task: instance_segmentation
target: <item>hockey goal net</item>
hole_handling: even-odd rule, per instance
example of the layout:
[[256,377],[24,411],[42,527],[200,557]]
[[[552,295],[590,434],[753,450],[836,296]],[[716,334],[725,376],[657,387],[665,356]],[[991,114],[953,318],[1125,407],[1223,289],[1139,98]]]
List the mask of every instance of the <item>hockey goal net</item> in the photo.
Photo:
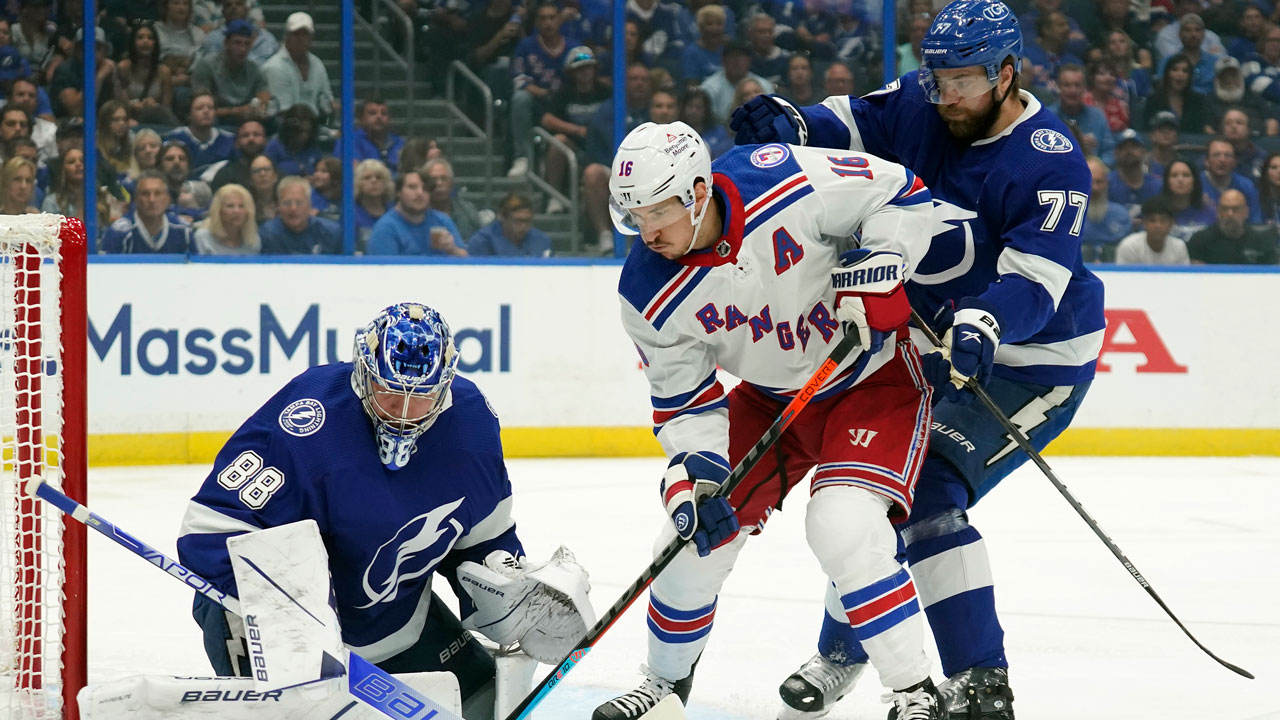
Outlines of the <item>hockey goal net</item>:
[[45,481],[84,502],[85,440],[86,243],[84,225],[78,220],[45,214],[0,217],[0,444],[3,448],[0,475],[0,719],[20,720],[76,717],[74,696],[85,681],[85,527],[23,492],[32,478]]

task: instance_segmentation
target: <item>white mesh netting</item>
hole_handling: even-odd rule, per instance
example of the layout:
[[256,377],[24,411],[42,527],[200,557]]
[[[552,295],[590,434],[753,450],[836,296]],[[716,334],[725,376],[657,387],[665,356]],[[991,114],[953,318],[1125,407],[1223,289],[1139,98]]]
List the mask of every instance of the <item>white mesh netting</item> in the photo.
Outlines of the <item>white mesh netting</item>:
[[15,720],[62,718],[61,657],[63,642],[63,566],[61,513],[23,494],[23,484],[34,475],[62,488],[62,477],[58,460],[58,442],[62,428],[61,335],[59,331],[60,217],[52,215],[0,216],[0,439],[3,465],[0,471],[0,717]]

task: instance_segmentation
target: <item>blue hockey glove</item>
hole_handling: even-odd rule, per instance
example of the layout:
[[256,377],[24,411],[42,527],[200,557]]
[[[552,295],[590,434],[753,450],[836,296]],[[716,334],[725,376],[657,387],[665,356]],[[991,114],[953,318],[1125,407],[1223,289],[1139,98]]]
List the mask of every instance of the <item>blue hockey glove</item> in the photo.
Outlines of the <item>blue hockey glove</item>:
[[727,477],[730,470],[724,460],[712,453],[693,453],[680,453],[673,457],[661,483],[660,490],[664,504],[680,537],[693,540],[700,556],[707,556],[712,550],[738,533],[740,525],[727,498],[714,495]]
[[[939,311],[936,324],[948,324],[950,329],[943,332],[943,351],[926,354],[924,371],[927,378],[944,397],[954,396],[957,401],[967,402],[973,398],[970,393],[955,393],[964,388],[969,379],[975,379],[980,386],[985,386],[990,377],[996,351],[1000,343],[1001,329],[996,309],[979,298],[970,297],[963,299],[957,304],[953,314],[947,306]],[[944,370],[944,362],[950,369]]]
[[889,251],[872,251],[865,249],[854,249],[840,255],[841,266],[831,270],[831,284],[836,293],[836,319],[857,329],[860,345],[866,352],[875,353],[881,349],[887,337],[906,324],[910,316],[910,307],[903,285],[906,264],[900,254]]
[[733,111],[730,121],[730,130],[736,132],[735,145],[765,144],[774,142],[801,145],[806,144],[808,136],[807,126],[801,112],[787,101],[776,95],[758,95]]

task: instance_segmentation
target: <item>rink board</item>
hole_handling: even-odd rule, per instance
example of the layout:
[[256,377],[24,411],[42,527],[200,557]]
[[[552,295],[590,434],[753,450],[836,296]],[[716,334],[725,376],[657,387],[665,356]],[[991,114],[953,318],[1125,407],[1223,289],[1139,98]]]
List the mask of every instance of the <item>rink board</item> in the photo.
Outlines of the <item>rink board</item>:
[[[648,388],[635,350],[621,328],[616,288],[620,264],[568,262],[539,266],[504,264],[316,262],[296,263],[90,263],[89,410],[91,464],[207,463],[229,434],[287,380],[311,365],[350,358],[352,333],[385,306],[404,300],[421,300],[441,310],[458,338],[462,372],[479,383],[502,419],[507,453],[512,456],[622,456],[660,453],[651,433]],[[1266,371],[1280,352],[1277,333],[1257,332],[1249,316],[1280,294],[1280,272],[1101,272],[1107,288],[1108,327],[1100,372],[1074,426],[1050,449],[1057,453],[1215,455],[1280,454],[1280,376]]]

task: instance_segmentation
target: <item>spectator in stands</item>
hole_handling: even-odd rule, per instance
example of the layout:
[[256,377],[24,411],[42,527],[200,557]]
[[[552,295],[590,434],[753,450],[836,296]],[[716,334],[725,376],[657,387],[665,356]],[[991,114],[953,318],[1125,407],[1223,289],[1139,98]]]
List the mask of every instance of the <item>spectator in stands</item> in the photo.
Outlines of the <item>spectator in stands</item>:
[[96,141],[99,159],[118,177],[126,176],[133,162],[132,138],[130,133],[128,113],[124,103],[112,100],[102,105],[97,118],[98,127]]
[[910,16],[908,24],[907,42],[897,45],[897,69],[899,77],[908,72],[919,69],[922,55],[922,41],[932,22],[933,16],[928,13],[918,13]]
[[366,248],[366,255],[437,255],[463,257],[467,255],[455,223],[443,214],[430,208],[429,196],[421,171],[410,171],[401,175],[396,183],[397,203],[375,223]]
[[1259,200],[1260,210],[1264,221],[1274,229],[1280,229],[1280,152],[1273,152],[1268,154],[1263,163],[1261,171],[1255,183]]
[[378,159],[388,167],[396,167],[405,139],[390,131],[390,117],[387,103],[379,97],[364,99],[357,108],[358,121],[354,141],[356,159]]
[[[678,120],[678,99],[674,92],[665,89],[654,91],[651,96],[649,112],[649,118],[652,123],[666,124]],[[751,83],[751,79],[744,79],[742,83]],[[752,94],[747,99],[756,95]]]
[[403,148],[400,153],[398,163],[395,170],[397,176],[411,170],[419,169],[429,160],[438,157],[443,157],[443,153],[434,139],[422,137],[413,137],[405,140]]
[[257,255],[262,251],[253,198],[245,187],[233,183],[222,186],[214,195],[207,219],[194,233],[195,252],[202,255]]
[[[571,51],[566,60],[565,70],[568,80],[550,99],[541,119],[542,126],[573,151],[580,169],[585,169],[586,163],[585,147],[591,132],[591,125],[599,109],[611,96],[611,89],[599,76],[594,54],[589,47],[579,46]],[[549,183],[563,192],[567,185],[568,159],[555,145],[547,149],[545,157],[545,176]],[[566,209],[558,206],[548,208],[549,213]],[[464,232],[464,237],[468,237],[471,232]]]
[[1220,135],[1230,142],[1235,150],[1237,162],[1238,172],[1252,179],[1258,177],[1261,170],[1265,151],[1253,142],[1253,135],[1251,125],[1251,116],[1242,110],[1233,108],[1224,112],[1220,125]]
[[507,174],[510,177],[521,177],[529,173],[532,150],[531,137],[535,118],[541,118],[539,109],[561,86],[564,80],[563,69],[570,51],[575,46],[560,33],[560,12],[555,4],[545,0],[537,5],[534,14],[536,32],[518,43],[511,65],[514,90],[510,104],[513,147],[513,163]]
[[260,154],[250,162],[250,184],[247,186],[253,196],[257,219],[260,226],[265,222],[276,217],[279,207],[277,182],[278,176],[273,162],[268,157]]
[[728,39],[726,32],[727,15],[724,6],[716,4],[709,4],[698,9],[696,16],[698,35],[696,41],[687,43],[683,49],[680,68],[682,77],[686,84],[696,85],[719,70],[722,64],[722,54]]
[[30,136],[37,146],[41,162],[45,163],[57,156],[56,140],[57,124],[39,114],[39,89],[31,78],[21,77],[12,80],[3,107],[13,107],[25,110],[30,118]]
[[266,26],[264,14],[258,0],[245,0],[243,12],[228,19],[224,3],[219,0],[193,0],[193,15],[195,24],[208,34],[224,27],[226,22],[232,19],[247,19],[255,26],[261,28]]
[[310,105],[300,103],[292,106],[279,114],[279,133],[267,143],[265,152],[271,157],[280,172],[286,175],[309,175],[314,168],[315,162],[327,153],[317,143],[317,118]]
[[72,147],[61,158],[57,159],[52,176],[50,191],[46,194],[41,209],[45,212],[84,219],[84,198],[85,158],[82,150]]
[[1095,107],[1101,110],[1107,121],[1107,127],[1114,134],[1118,134],[1130,126],[1129,107],[1129,99],[1124,89],[1118,83],[1109,65],[1098,60],[1086,66],[1086,84],[1088,91],[1084,97],[1085,104]]
[[1151,61],[1150,53],[1144,48],[1136,48],[1129,35],[1122,31],[1114,30],[1107,34],[1107,42],[1103,49],[1103,59],[1110,67],[1119,87],[1123,89],[1130,103],[1130,116],[1137,117],[1138,101],[1150,95],[1152,90],[1152,83],[1150,71]]
[[812,61],[807,54],[796,52],[789,57],[783,84],[776,88],[778,93],[784,96],[796,106],[805,106],[819,103],[823,99],[817,95],[815,87]]
[[173,130],[164,136],[166,141],[177,141],[185,144],[190,152],[194,173],[199,173],[209,166],[231,158],[236,142],[233,134],[216,126],[217,113],[214,95],[205,89],[194,94],[190,105],[187,125]]
[[1248,5],[1241,10],[1238,25],[1238,33],[1225,38],[1225,45],[1228,54],[1242,63],[1246,62],[1252,54],[1258,52],[1268,25],[1267,20],[1259,6],[1256,2]]
[[1115,262],[1120,265],[1187,265],[1190,261],[1186,241],[1169,233],[1173,226],[1173,212],[1162,199],[1155,197],[1145,200],[1141,207],[1143,230],[1129,235],[1122,240],[1116,250]]
[[700,87],[707,92],[712,102],[713,113],[719,122],[726,123],[731,112],[736,106],[732,104],[737,85],[745,78],[752,78],[759,83],[764,93],[771,94],[775,91],[772,83],[750,72],[751,54],[750,49],[741,43],[731,42],[725,48],[723,54],[723,67],[701,83]]
[[1188,242],[1188,251],[1193,264],[1277,264],[1276,234],[1269,228],[1261,230],[1249,227],[1246,222],[1251,212],[1244,194],[1236,190],[1226,190],[1220,197],[1217,209],[1217,222],[1195,233]]
[[[342,252],[343,246],[340,226],[331,220],[313,216],[311,202],[311,188],[307,179],[294,176],[289,176],[280,180],[278,190],[278,216],[259,224],[259,231],[263,254],[338,254]],[[266,157],[260,156],[259,160],[270,162]]]
[[1066,49],[1070,33],[1070,25],[1065,14],[1056,10],[1041,14],[1035,22],[1035,37],[1025,43],[1023,74],[1030,78],[1029,90],[1047,102],[1051,102],[1058,92],[1055,81],[1061,68],[1065,65],[1082,66],[1083,60]]
[[1115,152],[1115,170],[1108,175],[1108,199],[1113,203],[1126,207],[1136,228],[1140,215],[1139,210],[1144,201],[1159,194],[1161,187],[1160,176],[1147,171],[1145,162],[1146,148],[1141,135],[1132,129],[1127,129],[1117,136],[1117,144]]
[[1203,19],[1194,12],[1182,17],[1179,34],[1183,46],[1177,54],[1163,58],[1157,67],[1157,76],[1163,75],[1168,63],[1175,57],[1184,56],[1191,64],[1191,74],[1190,85],[1193,90],[1204,95],[1212,93],[1216,62],[1223,53],[1211,51],[1205,48],[1205,27]]
[[16,137],[30,137],[31,117],[24,109],[16,106],[6,106],[0,110],[0,144]]
[[132,213],[115,221],[105,233],[100,248],[102,253],[127,254],[189,253],[192,235],[190,227],[169,216],[168,212],[172,197],[165,176],[155,171],[147,171],[138,178],[134,195],[134,209]]
[[1132,231],[1132,222],[1129,210],[1126,206],[1109,201],[1108,167],[1094,155],[1087,160],[1092,178],[1091,190],[1081,237],[1083,252],[1087,261],[1110,261],[1114,254],[1116,244]]
[[[724,125],[716,121],[711,112],[710,99],[702,88],[693,88],[686,91],[680,102],[679,119],[688,124],[699,133],[706,143],[713,159],[718,157],[733,146],[733,141]],[[804,57],[797,54],[793,57]]]
[[[1017,18],[1020,26],[1026,31],[1034,28],[1038,31],[1042,19],[1055,12],[1062,12],[1067,24],[1067,29],[1062,43],[1066,53],[1079,59],[1083,57],[1089,41],[1080,25],[1074,17],[1067,15],[1064,9],[1062,0],[1032,0],[1032,7]],[[1078,60],[1076,64],[1083,64],[1083,60]],[[1052,75],[1056,78],[1056,69]]]
[[9,27],[12,44],[33,69],[39,70],[44,67],[51,55],[51,43],[56,27],[50,20],[50,10],[52,3],[48,0],[23,0],[19,5],[18,22]]
[[458,228],[461,237],[467,238],[494,218],[493,210],[481,210],[457,192],[452,165],[444,157],[437,157],[426,162],[422,168],[422,174],[427,186],[431,208],[448,216]]
[[26,158],[19,156],[6,159],[0,171],[0,188],[3,192],[1,215],[15,215],[41,212],[33,205],[35,190],[36,167],[34,163]]
[[155,25],[148,20],[134,23],[131,29],[126,57],[118,63],[118,71],[123,84],[124,98],[131,118],[137,123],[175,126],[178,122],[172,109],[173,99],[172,72],[169,67],[160,61],[160,48]]
[[[75,35],[74,57],[70,61],[61,63],[53,74],[50,86],[50,94],[54,104],[55,116],[84,118],[83,100],[84,80],[83,45],[83,27]],[[96,44],[95,61],[96,73],[95,77],[96,99],[98,105],[123,95],[123,84],[119,77],[116,65],[110,56],[110,49],[104,31],[99,26],[95,31]]]
[[1237,164],[1234,147],[1231,142],[1221,137],[1216,137],[1209,141],[1206,153],[1202,178],[1203,187],[1211,206],[1216,207],[1222,194],[1229,190],[1237,190],[1246,197],[1249,212],[1247,218],[1248,222],[1259,225],[1262,221],[1259,199],[1252,181],[1236,172]]
[[384,215],[395,200],[395,191],[390,172],[381,161],[374,159],[366,159],[358,163],[355,170],[355,224],[357,235],[357,249],[363,252],[367,244],[368,237],[375,223]]
[[1280,26],[1269,25],[1265,31],[1258,52],[1251,55],[1242,68],[1245,78],[1248,91],[1273,104],[1280,104]]
[[[203,175],[207,177],[212,169],[211,187],[216,190],[229,183],[238,184],[247,188],[253,186],[252,177],[252,161],[263,153],[267,143],[264,125],[258,121],[249,120],[242,123],[236,133],[234,150],[231,157],[214,170],[212,165]],[[257,213],[261,219],[261,212]],[[287,174],[299,174],[295,172]]]
[[216,99],[216,114],[220,123],[235,125],[246,120],[261,120],[273,115],[275,104],[259,66],[248,58],[254,29],[246,20],[235,20],[225,26],[226,38],[223,52],[217,56],[199,60],[192,71],[191,83],[194,92],[212,92]]
[[288,17],[285,28],[284,48],[271,57],[262,67],[271,94],[279,108],[286,109],[301,103],[310,108],[314,114],[313,124],[324,124],[326,120],[338,107],[333,94],[327,70],[319,58],[311,52],[315,29],[311,16],[303,12],[295,12]]
[[790,54],[778,47],[775,41],[776,23],[773,17],[761,11],[750,18],[747,33],[747,37],[752,56],[750,66],[751,73],[776,85],[782,80],[786,73],[788,59]]
[[1160,197],[1167,203],[1173,213],[1174,221],[1173,234],[1182,237],[1190,237],[1196,232],[1214,222],[1216,215],[1204,192],[1200,174],[1186,161],[1179,159],[1170,163],[1165,169]]
[[1151,58],[1148,50],[1151,40],[1150,23],[1138,18],[1128,0],[1097,0],[1097,17],[1082,17],[1081,22],[1089,44],[1093,48],[1105,49],[1112,33],[1120,32],[1133,39],[1145,55],[1144,67],[1151,67]]
[[213,194],[207,183],[199,180],[189,180],[182,185],[171,210],[181,221],[190,225],[205,218],[212,200]]
[[469,237],[467,248],[471,256],[491,256],[545,258],[552,256],[551,239],[543,232],[533,226],[533,208],[529,198],[517,193],[510,193],[499,203],[498,218]]
[[1276,118],[1277,110],[1275,106],[1255,94],[1246,92],[1243,73],[1239,61],[1232,56],[1223,56],[1216,62],[1212,93],[1208,96],[1211,124],[1203,130],[1207,133],[1218,132],[1222,128],[1226,114],[1233,110],[1240,111],[1246,115],[1246,132],[1249,126],[1266,129],[1268,135],[1280,134],[1280,119]]
[[189,148],[184,144],[178,141],[168,141],[163,144],[160,153],[160,171],[166,179],[171,197],[175,197],[180,191],[182,184],[188,180],[191,175],[191,154]]
[[[624,129],[628,132],[639,124],[648,120],[648,110],[653,89],[649,69],[641,63],[632,63],[626,69],[624,96],[626,104],[624,115]],[[611,98],[600,106],[593,121],[587,143],[587,154],[590,162],[605,165],[604,182],[608,181],[607,166],[611,164],[614,148],[612,139],[613,103]],[[607,204],[608,196],[606,188],[601,196]]]
[[168,65],[172,72],[172,81],[175,86],[187,86],[191,80],[191,74],[197,55],[204,41],[204,31],[195,25],[193,21],[191,0],[163,0],[162,20],[156,24],[160,49],[160,59]]
[[324,156],[316,162],[310,175],[310,181],[312,185],[312,202],[313,214],[337,221],[341,218],[342,202],[342,164],[339,158],[332,156]]
[[850,3],[847,8],[837,13],[838,24],[833,33],[832,43],[833,59],[857,67],[867,67],[879,64],[881,46],[878,26],[871,23],[867,17],[865,8],[862,3]]
[[1147,161],[1148,172],[1163,178],[1165,168],[1175,160],[1179,158],[1176,148],[1179,141],[1178,131],[1179,119],[1170,110],[1154,114],[1149,134],[1151,145],[1151,151]]
[[826,97],[848,95],[855,94],[855,78],[852,68],[846,63],[837,61],[830,64],[824,73],[823,82],[823,91]]
[[686,43],[680,29],[680,8],[677,3],[658,0],[629,0],[626,6],[626,20],[636,22],[642,48],[657,64],[670,69],[677,69]]
[[482,11],[476,13],[469,19],[465,46],[471,49],[466,58],[468,63],[492,90],[495,96],[504,100],[509,98],[511,90],[509,63],[521,38],[521,23],[523,19],[520,9],[513,4],[512,0],[489,0]]
[[220,7],[222,21],[215,27],[210,27],[197,54],[197,59],[217,56],[224,49],[227,25],[236,20],[246,20],[251,23],[254,32],[248,58],[260,65],[265,64],[281,47],[275,36],[263,26],[261,10],[256,10],[258,19],[254,20],[250,15],[250,11],[246,0],[222,0]]
[[[62,0],[56,3],[56,14],[54,20],[56,28],[50,41],[49,56],[42,67],[34,69],[34,75],[42,86],[48,84],[62,62],[75,55],[76,42],[73,38],[83,25],[83,0]],[[107,42],[113,47],[126,47],[127,35],[122,24],[118,33],[113,33],[107,13],[100,11],[98,24],[104,27],[107,37]],[[155,19],[138,12],[139,8],[135,4],[132,9],[138,19]],[[105,2],[98,5],[100,9],[110,6],[113,2]]]
[[1059,102],[1049,108],[1076,132],[1086,155],[1098,155],[1107,166],[1114,163],[1115,142],[1107,120],[1102,111],[1085,103],[1086,90],[1084,69],[1078,65],[1066,64],[1059,68],[1057,78]]
[[1199,32],[1203,34],[1203,41],[1200,45],[1202,51],[1214,55],[1224,55],[1226,51],[1221,39],[1214,31],[1205,29],[1203,19],[1196,13],[1202,8],[1200,0],[1173,0],[1173,14],[1180,20],[1167,24],[1156,33],[1155,44],[1156,56],[1161,59],[1170,57],[1181,52],[1186,43],[1182,35],[1182,24],[1188,15],[1194,15],[1193,25],[1198,20]]
[[1153,127],[1151,121],[1157,113],[1168,111],[1173,113],[1178,120],[1179,131],[1190,133],[1203,133],[1205,128],[1212,123],[1207,97],[1189,87],[1194,66],[1189,58],[1180,54],[1169,58],[1154,94],[1147,100],[1145,112],[1149,127]]

